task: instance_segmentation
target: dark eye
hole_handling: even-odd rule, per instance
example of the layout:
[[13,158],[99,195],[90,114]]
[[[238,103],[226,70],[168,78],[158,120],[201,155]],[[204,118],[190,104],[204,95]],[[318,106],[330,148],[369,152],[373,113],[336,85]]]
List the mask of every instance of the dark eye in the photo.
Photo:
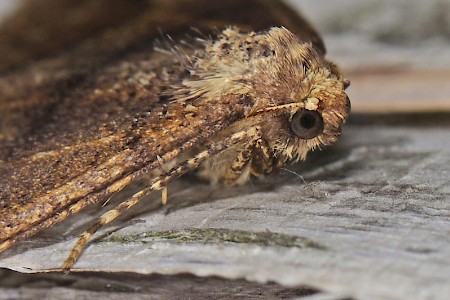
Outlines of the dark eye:
[[290,128],[294,134],[303,139],[311,139],[317,136],[322,133],[324,125],[323,124],[323,119],[321,115],[316,111],[314,111],[303,109],[294,114],[291,120]]

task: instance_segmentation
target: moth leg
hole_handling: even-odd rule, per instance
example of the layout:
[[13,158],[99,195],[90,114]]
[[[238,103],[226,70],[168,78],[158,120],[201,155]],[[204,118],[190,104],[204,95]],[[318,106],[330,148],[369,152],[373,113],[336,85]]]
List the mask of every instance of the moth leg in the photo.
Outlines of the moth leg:
[[168,200],[168,190],[167,186],[164,186],[162,189],[162,195],[161,197],[162,205],[166,205]]
[[[167,186],[164,186],[162,189],[161,199],[162,205],[166,205],[168,200],[168,190]],[[165,167],[163,159],[158,155],[157,154],[157,159],[160,165],[162,170],[164,171],[168,171]]]
[[243,146],[245,148],[240,151],[228,170],[226,177],[227,183],[234,183],[240,177],[243,172],[245,168],[252,159],[253,151],[257,143],[257,141],[261,139],[260,136],[255,136]]
[[212,156],[221,152],[229,147],[256,135],[260,135],[260,131],[259,127],[252,127],[245,131],[238,132],[232,135],[228,138],[220,142],[211,145],[208,149],[201,152],[192,158],[180,163],[179,165],[164,173],[152,180],[150,186],[134,194],[130,199],[119,204],[116,208],[105,213],[87,230],[81,235],[68,257],[64,262],[62,266],[62,270],[69,271],[70,269],[78,259],[86,246],[87,243],[99,228],[111,222],[115,219],[123,212],[135,205],[154,190],[160,189],[171,180],[197,167],[203,162]]
[[251,174],[257,176],[264,174],[268,174],[272,172],[274,168],[274,157],[272,152],[266,140],[258,139],[254,148],[251,169]]
[[244,171],[246,167],[250,162],[250,174],[257,176],[264,174],[272,173],[273,167],[273,162],[274,158],[271,150],[266,140],[265,140],[260,136],[256,136],[246,144],[244,149],[240,152],[235,160],[232,164],[230,169],[227,175],[227,182],[230,183],[236,182],[241,175]]

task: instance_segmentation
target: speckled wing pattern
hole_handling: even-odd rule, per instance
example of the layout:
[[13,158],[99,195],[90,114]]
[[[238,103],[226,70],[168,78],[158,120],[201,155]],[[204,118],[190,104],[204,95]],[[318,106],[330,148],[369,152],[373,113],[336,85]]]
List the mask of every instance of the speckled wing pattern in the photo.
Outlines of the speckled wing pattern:
[[[303,40],[312,42],[319,53],[325,52],[321,39],[307,23],[279,1],[247,1],[244,8],[241,1],[143,1],[128,5],[124,13],[124,1],[117,0],[110,4],[117,20],[99,24],[94,21],[105,12],[89,10],[80,5],[79,10],[91,14],[87,19],[95,29],[94,33],[87,31],[75,37],[65,33],[76,30],[68,25],[53,35],[61,42],[45,45],[46,55],[30,42],[24,49],[12,47],[12,35],[22,34],[27,41],[26,32],[13,32],[14,22],[22,22],[33,9],[26,6],[0,30],[0,35],[5,37],[0,45],[4,58],[0,60],[0,183],[0,243],[3,250],[20,240],[65,219],[69,215],[118,191],[125,185],[159,167],[161,157],[166,162],[196,145],[204,143],[211,136],[240,117],[242,113],[242,104],[235,100],[213,107],[206,105],[188,118],[177,114],[177,106],[172,106],[172,118],[164,108],[169,99],[166,88],[183,79],[186,75],[176,62],[177,58],[152,51],[153,40],[160,35],[157,28],[174,36],[184,36],[186,27],[191,26],[201,29],[236,24],[244,29],[259,30],[275,25],[283,25],[289,28]],[[59,7],[60,14],[65,14],[61,2],[40,0],[38,4]],[[55,25],[49,19],[47,31],[51,31]]]

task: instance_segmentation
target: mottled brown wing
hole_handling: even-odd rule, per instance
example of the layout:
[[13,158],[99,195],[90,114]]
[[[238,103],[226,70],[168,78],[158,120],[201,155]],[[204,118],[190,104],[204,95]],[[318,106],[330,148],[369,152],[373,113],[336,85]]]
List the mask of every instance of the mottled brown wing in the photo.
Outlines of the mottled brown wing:
[[[203,141],[240,116],[239,104],[232,101],[221,107],[203,107],[202,113],[193,118],[168,118],[162,106],[168,99],[161,93],[172,83],[180,80],[186,74],[175,65],[172,58],[151,51],[155,38],[161,37],[159,30],[175,37],[186,34],[186,28],[195,27],[204,32],[213,27],[220,28],[226,25],[237,25],[248,30],[259,30],[275,25],[283,25],[295,32],[303,39],[312,42],[320,52],[324,53],[322,41],[311,27],[281,2],[269,0],[253,1],[180,1],[176,0],[162,1],[95,0],[83,1],[35,0],[29,2],[0,28],[0,128],[0,241],[11,240],[10,244],[64,219],[68,215],[115,192],[125,184],[158,167],[157,155],[162,156],[167,160]],[[170,112],[175,114],[180,107],[173,106]],[[70,20],[75,11],[78,18]]]

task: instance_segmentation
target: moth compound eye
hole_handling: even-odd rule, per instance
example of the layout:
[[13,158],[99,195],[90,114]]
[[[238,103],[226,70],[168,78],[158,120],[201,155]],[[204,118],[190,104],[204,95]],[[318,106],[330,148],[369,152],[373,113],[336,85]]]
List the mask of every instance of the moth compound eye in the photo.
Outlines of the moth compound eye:
[[290,127],[293,133],[299,137],[303,139],[311,139],[317,136],[322,133],[324,127],[323,120],[322,116],[316,111],[314,111],[303,109],[295,113],[290,122]]

